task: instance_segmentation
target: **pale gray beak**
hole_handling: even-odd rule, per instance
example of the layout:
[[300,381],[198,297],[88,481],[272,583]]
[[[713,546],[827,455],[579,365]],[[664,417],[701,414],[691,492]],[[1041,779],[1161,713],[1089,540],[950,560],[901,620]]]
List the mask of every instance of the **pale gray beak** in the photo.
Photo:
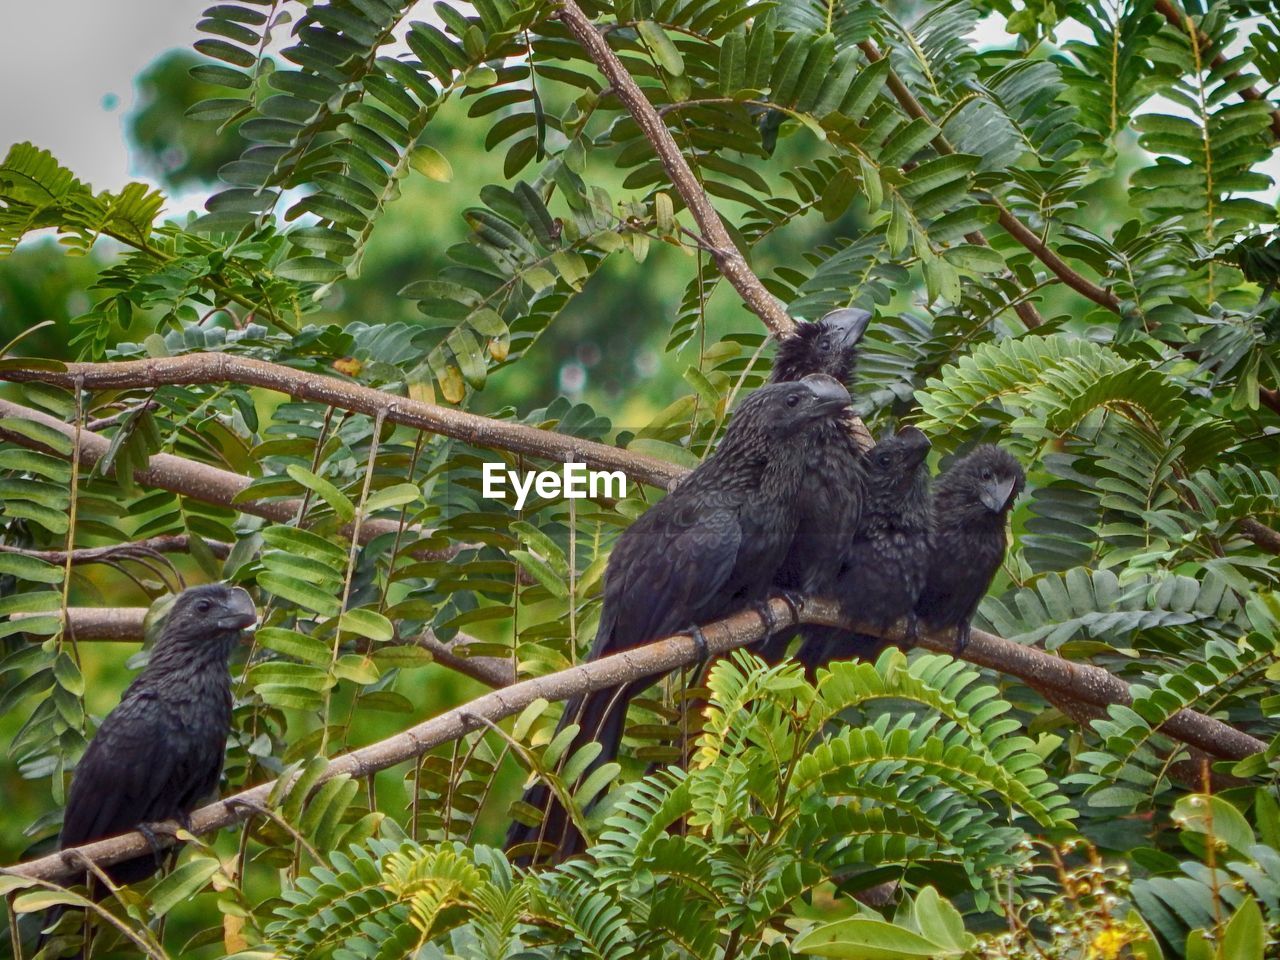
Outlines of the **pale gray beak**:
[[1006,509],[1015,485],[1015,478],[1009,478],[1002,480],[993,480],[983,483],[980,489],[979,497],[983,505],[994,513],[1001,513]]

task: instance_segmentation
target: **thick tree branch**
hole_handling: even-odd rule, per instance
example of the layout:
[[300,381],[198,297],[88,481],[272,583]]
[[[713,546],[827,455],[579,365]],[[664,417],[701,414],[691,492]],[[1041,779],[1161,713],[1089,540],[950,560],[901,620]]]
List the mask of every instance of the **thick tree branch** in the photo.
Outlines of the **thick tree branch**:
[[[35,363],[30,368],[8,367],[0,371],[0,380],[39,382],[72,389],[78,380],[86,390],[154,388],[159,386],[234,383],[262,388],[372,416],[381,415],[388,421],[489,448],[521,453],[555,462],[582,462],[596,470],[621,470],[632,480],[666,489],[687,472],[686,467],[610,445],[505,421],[497,420],[391,394],[326,375],[305,372],[274,363],[220,353],[203,353],[135,361],[96,363],[71,363],[53,371]],[[0,400],[0,417],[34,413],[69,437],[75,431],[50,416]],[[233,482],[229,478],[247,485],[247,478],[181,459],[186,474],[194,476],[205,470],[223,475],[219,482],[210,484],[214,489]],[[874,441],[859,419],[854,428],[866,447]],[[169,455],[152,456],[151,467],[160,459],[169,464],[180,459]],[[135,476],[139,483],[151,485],[140,473]],[[105,449],[106,439],[97,438]],[[0,437],[8,436],[0,427]],[[194,492],[196,499],[207,499]]]
[[794,331],[794,322],[756,276],[729,235],[712,203],[683,156],[665,124],[607,42],[573,0],[560,0],[559,17],[601,72],[614,92],[636,121],[698,225],[721,272],[738,292],[748,307],[756,313],[775,336],[784,337]]
[[[139,643],[144,640],[144,618],[148,608],[142,607],[68,607],[67,612],[66,630],[71,639],[78,641],[97,641]],[[55,615],[48,613],[15,612],[9,615],[12,623],[20,623],[24,620],[41,619]],[[44,640],[44,636],[35,636],[35,640]]]
[[[1161,13],[1170,24],[1190,37],[1202,48],[1210,45],[1210,39],[1198,30],[1193,19],[1183,11],[1171,0],[1156,0],[1155,9]],[[1237,91],[1242,99],[1251,101],[1270,102],[1255,86],[1249,86]],[[1275,139],[1280,140],[1280,109],[1272,109],[1270,129]],[[1220,52],[1211,60],[1211,67],[1217,69],[1228,62]],[[1238,71],[1231,71],[1226,74],[1226,79],[1237,79],[1240,75]]]
[[[360,778],[414,758],[443,743],[454,740],[520,712],[537,698],[555,701],[665,673],[699,662],[704,653],[690,636],[680,635],[499,689],[381,741],[334,758],[321,776],[319,782],[344,774]],[[966,659],[1026,678],[1034,674],[1050,688],[1072,694],[1076,699],[1100,705],[1131,702],[1127,684],[1100,668],[1075,664],[976,630]],[[1208,716],[1183,710],[1164,723],[1161,730],[1220,758],[1239,759],[1265,750],[1267,744]],[[241,821],[264,804],[276,785],[273,780],[198,809],[191,817],[193,832],[201,835]],[[768,629],[760,614],[749,610],[703,627],[708,652],[715,657],[762,639]],[[850,627],[873,633],[880,632],[842,619],[836,605],[820,600],[804,600],[798,619],[785,601],[777,598],[768,605],[774,625],[783,629],[801,622]],[[143,835],[133,832],[75,848],[79,854],[103,866],[150,851]],[[81,873],[66,851],[8,868],[5,873],[45,880],[70,881]],[[921,644],[946,653],[953,647],[954,636],[948,631],[924,637]],[[882,634],[899,643],[905,636],[905,622]]]
[[[1068,716],[1082,723],[1110,705],[1131,703],[1129,685],[1103,668],[1076,663],[995,635],[974,630],[974,638],[961,658],[1028,683]],[[1217,720],[1193,711],[1184,711],[1163,726],[1164,732],[1221,759],[1238,759],[1262,749],[1263,743]],[[465,656],[465,646],[474,640],[462,634],[453,644],[444,644],[429,633],[409,641],[431,652],[440,663],[496,688],[511,685],[515,679],[506,659]],[[70,621],[77,638],[141,642],[145,608],[70,608]],[[806,602],[801,621],[851,626],[840,618],[835,604],[814,598]],[[925,637],[919,645],[947,653],[953,653],[953,636],[948,630]],[[903,641],[904,632],[897,627],[882,634],[897,643]],[[873,634],[883,632],[859,625],[860,631]]]
[[[153,454],[146,467],[135,472],[134,479],[142,485],[167,490],[184,496],[278,522],[292,522],[302,502],[295,499],[234,501],[236,497],[250,485],[251,478],[169,454]],[[74,427],[38,410],[0,399],[0,417],[33,421],[55,430],[74,443],[77,435]],[[82,465],[92,467],[105,456],[110,446],[110,439],[82,429],[79,433]],[[373,519],[365,522],[360,532],[361,542],[366,543],[382,535],[395,533],[400,526],[392,520]],[[9,429],[0,422],[0,439],[33,449],[61,455],[23,433]],[[434,549],[422,547],[414,550],[414,555],[422,559],[447,560],[457,553],[457,547]],[[351,524],[343,530],[349,532]]]
[[0,371],[0,378],[20,382],[39,381],[71,389],[79,378],[85,390],[154,388],[159,386],[234,383],[262,388],[370,416],[383,415],[384,420],[486,447],[516,452],[556,462],[581,461],[596,469],[625,471],[630,479],[664,488],[684,473],[683,467],[613,446],[519,424],[497,420],[383,392],[331,376],[305,372],[274,363],[222,353],[203,353],[172,357],[109,363],[70,363],[61,370],[10,368]]

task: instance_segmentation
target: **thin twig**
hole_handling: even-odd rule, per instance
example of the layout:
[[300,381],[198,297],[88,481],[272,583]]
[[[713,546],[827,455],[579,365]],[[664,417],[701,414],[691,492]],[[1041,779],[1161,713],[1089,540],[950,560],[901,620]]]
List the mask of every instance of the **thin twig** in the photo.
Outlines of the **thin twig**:
[[[71,552],[70,563],[76,565],[114,561],[124,559],[135,559],[169,553],[189,553],[191,537],[184,535],[162,535],[135,541],[98,547],[76,548]],[[18,554],[61,566],[68,561],[66,550],[38,550],[0,544],[0,553]],[[224,559],[230,554],[231,544],[214,540],[202,540],[217,559]]]
[[[1210,37],[1198,31],[1193,19],[1179,8],[1172,0],[1156,0],[1155,8],[1173,26],[1194,39],[1201,48],[1210,45]],[[1253,85],[1238,90],[1238,95],[1245,100],[1269,103],[1268,98]],[[1270,127],[1273,136],[1280,141],[1280,109],[1272,109]],[[1222,53],[1217,53],[1211,61],[1211,67],[1216,70],[1228,62]],[[1225,80],[1236,80],[1241,74],[1237,71],[1230,71],[1225,76]]]
[[[1092,282],[1074,270],[996,199],[989,202],[998,210],[997,222],[1012,236],[1035,256],[1064,283],[1089,299],[1118,314],[1121,310],[1119,299],[1108,290]],[[905,111],[913,117],[933,122],[923,107],[893,70],[889,70],[887,80],[889,88]],[[858,46],[871,61],[879,60],[884,56],[871,40],[861,42]],[[952,146],[940,132],[931,143],[940,154],[949,155],[955,153]]]
[[560,0],[559,17],[601,72],[618,98],[633,116],[698,225],[721,272],[736,289],[748,307],[757,314],[775,336],[784,337],[792,333],[795,325],[776,298],[767,290],[751,269],[730,236],[706,192],[696,178],[662,119],[600,33],[573,0]]

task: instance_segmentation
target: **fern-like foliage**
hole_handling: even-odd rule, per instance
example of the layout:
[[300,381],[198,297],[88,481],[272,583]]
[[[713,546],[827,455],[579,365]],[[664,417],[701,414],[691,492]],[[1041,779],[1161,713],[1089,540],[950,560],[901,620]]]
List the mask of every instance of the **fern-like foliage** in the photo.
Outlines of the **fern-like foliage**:
[[[911,662],[891,650],[876,664],[837,664],[812,687],[791,667],[767,668],[741,653],[716,665],[709,680],[710,710],[687,772],[672,766],[613,793],[589,859],[539,873],[515,873],[494,850],[452,842],[422,845],[392,836],[368,843],[299,879],[266,934],[290,956],[346,951],[369,956],[390,942],[396,951],[488,943],[491,955],[560,956],[708,956],[729,939],[764,946],[786,932],[781,921],[833,882],[842,896],[891,876],[918,876],[992,903],[991,875],[1021,863],[1017,847],[1029,830],[1060,829],[1074,816],[1039,768],[1033,742],[1018,734],[1016,721],[997,719],[1011,709],[971,670],[944,656]],[[847,726],[836,718],[859,715],[878,703],[894,704],[896,716],[883,715],[867,726]],[[517,737],[528,735],[543,707],[535,704],[516,724]],[[1022,826],[1001,824],[1011,813]]]

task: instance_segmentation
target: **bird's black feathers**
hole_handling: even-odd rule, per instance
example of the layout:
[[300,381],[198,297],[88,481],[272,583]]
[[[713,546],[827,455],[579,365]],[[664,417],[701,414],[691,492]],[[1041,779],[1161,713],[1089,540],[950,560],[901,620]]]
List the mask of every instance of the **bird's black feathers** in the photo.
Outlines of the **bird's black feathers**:
[[[926,457],[931,446],[926,436],[915,427],[906,427],[895,435],[882,439],[866,456],[867,471],[861,519],[846,560],[834,579],[834,589],[827,589],[829,574],[807,584],[805,593],[833,596],[851,619],[884,628],[912,612],[922,590],[929,565],[931,545],[931,511]],[[870,656],[882,645],[878,638],[848,633],[834,628],[810,625],[802,628],[802,641],[797,657],[810,673],[833,660]]]
[[[797,592],[808,588],[823,596],[831,595],[839,570],[846,564],[861,514],[864,478],[863,453],[859,439],[854,433],[852,412],[823,424],[809,434],[804,477],[800,487],[796,532],[774,584],[779,590]],[[872,316],[865,310],[849,308],[833,311],[814,323],[799,325],[797,333],[780,343],[771,373],[773,382],[797,380],[808,374],[822,373],[846,383],[853,374],[858,344]],[[778,663],[795,634],[794,629],[778,632],[758,645],[755,651],[769,663]]]
[[[252,601],[243,589],[214,584],[189,589],[176,598],[146,667],[103,721],[74,772],[59,844],[63,849],[127,831],[143,824],[186,817],[200,802],[216,791],[232,714],[228,657],[242,630],[257,621]],[[131,883],[155,872],[154,858],[146,855],[105,868],[115,883]]]
[[[765,385],[745,399],[715,453],[664,498],[638,518],[617,540],[605,571],[602,616],[589,658],[593,660],[717,619],[766,598],[795,530],[797,493],[804,471],[803,455],[809,433],[847,408],[849,397],[844,387],[829,377],[813,376],[796,383]],[[591,768],[616,758],[630,698],[654,681],[645,679],[618,690],[605,689],[568,703],[560,727],[576,722],[582,726],[565,757],[593,739],[604,747]],[[525,803],[547,810],[540,826],[514,824],[508,835],[509,849],[542,839],[564,856],[578,851],[581,840],[558,804],[550,803],[549,791],[541,784],[525,795]],[[533,852],[527,849],[514,851],[521,860]]]
[[780,342],[772,368],[770,382],[794,382],[810,374],[821,373],[847,384],[856,363],[856,349],[872,317],[870,312],[856,308],[844,308],[830,312],[816,322],[798,325],[794,334]]
[[952,465],[936,482],[934,497],[934,549],[924,588],[916,605],[917,619],[929,630],[957,628],[957,648],[962,651],[968,639],[970,621],[1004,557],[1007,543],[1006,522],[1010,508],[1022,490],[1026,479],[1020,465],[1009,453],[994,445],[981,445]]

